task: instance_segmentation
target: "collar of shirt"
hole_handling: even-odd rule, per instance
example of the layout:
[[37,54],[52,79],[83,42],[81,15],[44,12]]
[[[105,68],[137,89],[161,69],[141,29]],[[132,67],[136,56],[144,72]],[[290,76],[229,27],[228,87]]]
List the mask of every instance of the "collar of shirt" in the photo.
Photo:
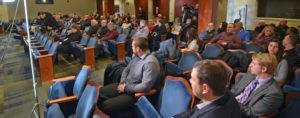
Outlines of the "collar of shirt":
[[145,53],[140,57],[134,54],[134,56],[139,58],[140,59],[144,60],[147,55],[150,54],[150,51],[148,51]]
[[222,96],[219,97],[213,100],[204,102],[196,105],[196,107],[200,110],[206,106],[217,100],[221,98]]
[[254,90],[256,90],[270,80],[272,77],[265,79],[261,79],[257,77],[254,79],[258,79],[258,83],[259,82]]

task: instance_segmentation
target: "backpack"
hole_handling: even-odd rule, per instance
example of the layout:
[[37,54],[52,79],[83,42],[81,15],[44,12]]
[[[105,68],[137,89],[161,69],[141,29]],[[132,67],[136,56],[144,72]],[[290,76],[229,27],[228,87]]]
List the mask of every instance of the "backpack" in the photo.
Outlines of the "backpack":
[[219,55],[218,55],[217,59],[218,58],[224,61],[232,68],[233,68],[237,67],[239,63],[239,59],[236,55],[231,52],[227,51],[223,51],[225,52]]
[[242,72],[246,73],[250,63],[251,63],[252,59],[252,57],[253,53],[249,53],[247,54],[242,56],[242,59],[241,57],[239,63],[240,67],[239,68],[240,72]]

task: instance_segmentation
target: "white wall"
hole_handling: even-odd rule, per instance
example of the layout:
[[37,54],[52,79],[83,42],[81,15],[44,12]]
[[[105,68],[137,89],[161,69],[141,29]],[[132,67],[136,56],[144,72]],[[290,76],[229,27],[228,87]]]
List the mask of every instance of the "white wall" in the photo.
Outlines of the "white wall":
[[[234,22],[234,18],[235,19],[239,18],[239,10],[241,10],[242,16],[242,20],[244,23],[245,25],[245,20],[246,22],[247,24],[246,29],[249,30],[254,30],[255,26],[257,25],[258,21],[259,20],[264,19],[267,24],[271,23],[278,24],[281,18],[273,18],[257,17],[257,0],[228,0],[227,13],[227,22]],[[292,26],[296,27],[296,26],[300,25],[300,19],[287,19],[288,21],[288,26]],[[246,12],[244,12],[245,10],[245,5],[249,6],[248,7],[247,12],[247,20],[244,19],[246,18],[244,17]]]
[[6,4],[2,4],[1,6],[0,4],[0,12],[1,10],[0,15],[0,21],[8,22],[9,20],[9,14],[8,9]]
[[124,10],[125,8],[124,13],[126,14],[130,13],[131,17],[133,15],[135,15],[135,5],[134,0],[124,0],[125,2],[124,1],[125,6]]
[[[28,15],[30,19],[34,18],[36,17],[38,12],[40,11],[44,11],[52,13],[59,13],[64,14],[75,13],[79,15],[83,15],[88,13],[90,14],[96,12],[96,0],[69,0],[69,2],[66,1],[68,0],[54,0],[54,4],[35,4],[35,0],[27,0]],[[16,3],[11,3],[7,5],[7,9],[9,12],[9,19],[12,19],[14,15],[17,1]],[[25,17],[24,15],[24,11],[23,0],[21,0],[20,3],[16,19],[20,19]],[[1,7],[0,9],[2,9],[2,5]]]
[[118,5],[119,7],[119,12],[115,12],[115,15],[120,14],[120,15],[124,14],[125,9],[124,11],[125,4],[123,3],[125,3],[124,0],[114,0],[114,4],[115,6]]

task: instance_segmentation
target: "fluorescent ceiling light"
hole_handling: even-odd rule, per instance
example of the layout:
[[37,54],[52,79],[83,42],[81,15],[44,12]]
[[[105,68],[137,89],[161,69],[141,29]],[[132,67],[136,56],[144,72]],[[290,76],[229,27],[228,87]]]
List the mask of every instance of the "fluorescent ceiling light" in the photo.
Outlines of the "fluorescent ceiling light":
[[15,2],[15,0],[3,0],[3,2]]

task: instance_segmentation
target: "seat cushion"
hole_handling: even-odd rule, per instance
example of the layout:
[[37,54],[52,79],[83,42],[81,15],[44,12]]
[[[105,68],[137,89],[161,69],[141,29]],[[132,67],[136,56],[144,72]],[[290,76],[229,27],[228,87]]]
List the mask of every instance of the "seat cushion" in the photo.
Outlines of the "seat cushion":
[[136,103],[134,104],[135,112],[137,116],[137,117],[142,118],[160,118],[160,115],[159,114],[153,106],[145,96],[141,96],[143,97],[140,97]]
[[80,99],[76,109],[76,118],[89,118],[93,115],[92,114],[94,111],[95,106],[97,101],[96,101],[98,96],[96,95],[98,95],[97,91],[98,93],[97,87],[93,86],[87,85],[82,95],[81,99]]

